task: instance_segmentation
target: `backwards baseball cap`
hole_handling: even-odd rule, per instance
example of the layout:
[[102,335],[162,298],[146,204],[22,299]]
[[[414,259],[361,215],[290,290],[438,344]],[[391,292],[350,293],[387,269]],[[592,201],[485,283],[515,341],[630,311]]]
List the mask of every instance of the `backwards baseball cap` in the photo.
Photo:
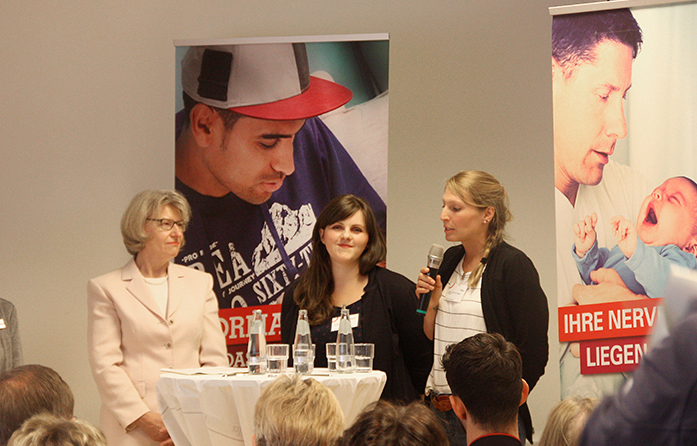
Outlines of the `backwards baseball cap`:
[[271,120],[296,120],[314,117],[335,109],[347,103],[352,97],[351,90],[336,83],[309,75],[309,67],[304,43],[275,43],[271,44],[249,44],[190,47],[182,61],[182,85],[184,92],[196,101],[212,106],[230,110],[246,116]]

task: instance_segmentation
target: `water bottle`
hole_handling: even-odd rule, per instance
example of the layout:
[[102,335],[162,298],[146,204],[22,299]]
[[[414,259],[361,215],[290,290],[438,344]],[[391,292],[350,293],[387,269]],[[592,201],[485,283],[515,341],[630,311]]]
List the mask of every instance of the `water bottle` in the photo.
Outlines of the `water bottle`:
[[336,343],[337,363],[337,371],[340,373],[352,373],[355,369],[355,365],[354,342],[349,310],[344,306],[342,306]]
[[248,370],[250,374],[262,374],[266,373],[266,352],[265,325],[262,316],[262,310],[253,310],[253,315],[249,325],[249,337],[247,353],[247,360]]
[[302,375],[308,375],[313,372],[314,364],[314,355],[309,322],[307,312],[304,308],[299,311],[296,327],[295,337],[293,347],[294,363],[295,373]]

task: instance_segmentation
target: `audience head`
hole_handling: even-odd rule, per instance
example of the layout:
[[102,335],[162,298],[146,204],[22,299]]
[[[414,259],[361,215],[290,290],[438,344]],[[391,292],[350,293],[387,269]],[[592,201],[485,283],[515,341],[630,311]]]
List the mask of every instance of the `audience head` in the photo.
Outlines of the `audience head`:
[[100,430],[85,421],[77,420],[67,420],[47,413],[43,413],[32,417],[25,421],[21,428],[14,432],[7,446],[106,446],[106,439]]
[[124,244],[128,252],[134,256],[144,248],[146,243],[150,240],[150,235],[146,232],[145,225],[148,218],[157,218],[164,207],[170,206],[178,211],[185,226],[187,225],[191,217],[191,209],[185,197],[175,190],[146,190],[139,193],[132,199],[121,220],[121,232]]
[[528,386],[522,378],[522,360],[515,346],[499,334],[481,333],[454,344],[448,346],[442,360],[448,384],[452,392],[453,407],[457,415],[464,420],[465,409],[468,421],[489,432],[505,432],[515,422],[517,427],[518,408],[526,399],[528,392]]
[[0,427],[0,446],[5,446],[13,432],[21,427],[22,423],[34,415],[41,413],[48,413],[64,419],[69,419],[73,417],[74,399],[71,389],[54,370],[44,366],[32,364],[16,367],[0,374]]
[[586,398],[575,395],[563,400],[554,407],[550,413],[543,433],[540,440],[540,446],[577,446],[582,432],[588,418],[598,404],[599,400],[595,398]]
[[441,423],[431,410],[419,402],[414,402],[406,406],[393,404],[384,400],[380,400],[375,404],[368,407],[346,431],[339,442],[339,446],[448,446],[448,439]]
[[332,446],[344,430],[344,417],[338,401],[332,392],[325,386],[312,378],[302,379],[297,375],[282,375],[265,388],[255,406],[254,413],[255,446]]

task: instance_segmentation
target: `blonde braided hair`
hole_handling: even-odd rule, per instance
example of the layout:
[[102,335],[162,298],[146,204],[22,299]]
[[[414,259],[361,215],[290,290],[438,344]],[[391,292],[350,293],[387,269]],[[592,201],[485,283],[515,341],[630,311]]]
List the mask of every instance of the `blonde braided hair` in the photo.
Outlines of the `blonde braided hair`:
[[504,240],[506,223],[513,218],[508,208],[508,199],[505,189],[493,175],[482,171],[461,171],[446,181],[445,189],[451,192],[468,205],[482,209],[493,208],[495,213],[488,224],[487,238],[483,254],[483,259],[474,269],[470,275],[468,282],[470,286],[474,286],[479,282],[485,266],[485,262],[491,251]]

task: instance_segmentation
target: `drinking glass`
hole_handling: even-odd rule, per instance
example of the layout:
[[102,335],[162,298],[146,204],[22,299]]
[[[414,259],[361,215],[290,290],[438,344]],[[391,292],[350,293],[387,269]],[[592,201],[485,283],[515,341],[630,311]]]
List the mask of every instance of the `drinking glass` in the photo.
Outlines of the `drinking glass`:
[[374,351],[374,344],[370,343],[357,343],[354,345],[355,355],[356,372],[362,373],[366,373],[372,371],[373,367]]
[[301,375],[309,375],[313,373],[314,367],[314,361],[316,344],[312,344],[311,349],[305,348],[300,348],[294,349],[293,355],[295,372]]
[[349,343],[336,343],[336,349],[337,371],[340,373],[353,373],[355,370],[355,344]]
[[327,363],[328,369],[330,373],[337,373],[337,354],[336,350],[337,344],[335,343],[326,343],[326,351]]
[[267,348],[267,368],[269,374],[283,374],[287,372],[289,353],[289,344],[270,344],[266,346]]

